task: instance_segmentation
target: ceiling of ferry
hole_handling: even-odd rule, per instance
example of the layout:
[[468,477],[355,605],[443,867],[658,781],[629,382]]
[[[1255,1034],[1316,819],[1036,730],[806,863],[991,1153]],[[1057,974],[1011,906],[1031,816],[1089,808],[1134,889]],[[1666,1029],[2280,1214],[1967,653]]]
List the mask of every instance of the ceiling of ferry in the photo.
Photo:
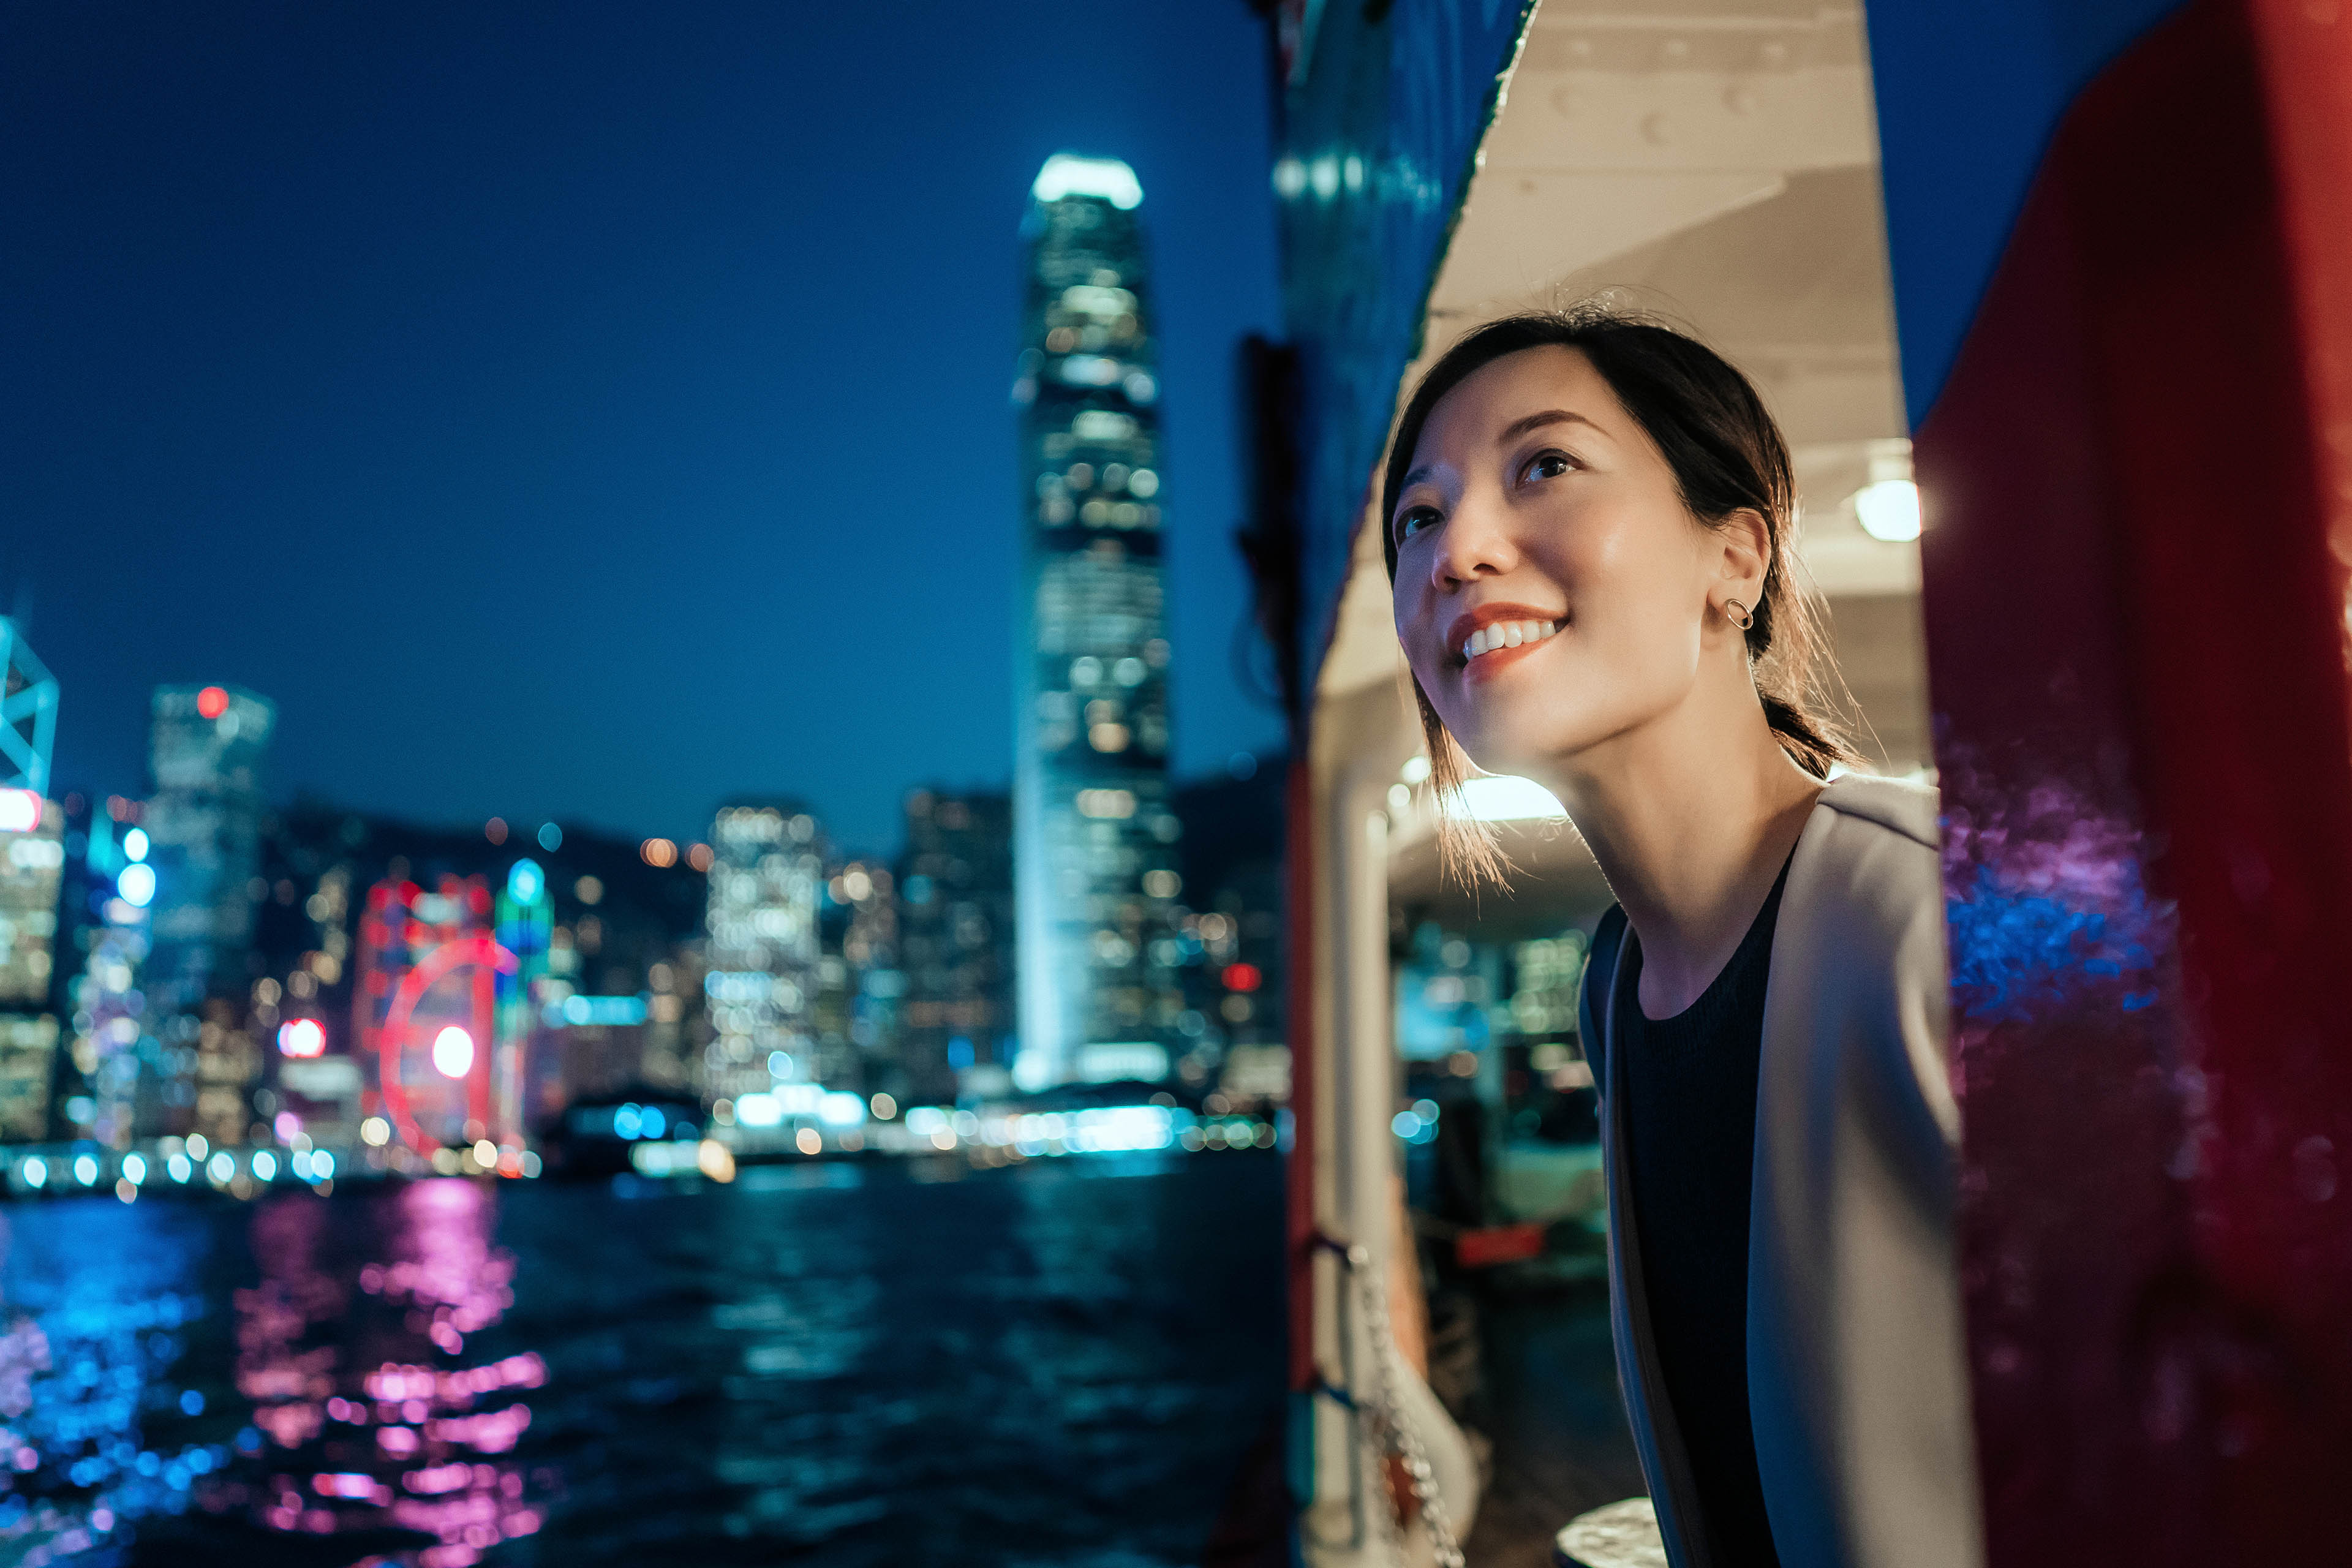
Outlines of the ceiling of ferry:
[[[1693,329],[1749,373],[1790,437],[1804,506],[1799,553],[1830,603],[1832,640],[1865,721],[1864,748],[1880,764],[1907,769],[1929,756],[1916,544],[1886,544],[1864,534],[1846,499],[1869,478],[1869,446],[1906,437],[1881,213],[1874,111],[1858,9],[1785,1],[1542,0],[1431,297],[1425,352],[1404,383],[1465,330],[1512,310],[1561,306],[1601,292]],[[1328,676],[1356,668],[1360,681],[1396,667],[1384,581],[1352,583]],[[1570,837],[1542,848],[1549,893],[1528,889],[1535,906],[1589,902],[1598,884],[1573,866],[1582,852]],[[1406,855],[1391,868],[1401,901],[1436,898],[1433,858]]]

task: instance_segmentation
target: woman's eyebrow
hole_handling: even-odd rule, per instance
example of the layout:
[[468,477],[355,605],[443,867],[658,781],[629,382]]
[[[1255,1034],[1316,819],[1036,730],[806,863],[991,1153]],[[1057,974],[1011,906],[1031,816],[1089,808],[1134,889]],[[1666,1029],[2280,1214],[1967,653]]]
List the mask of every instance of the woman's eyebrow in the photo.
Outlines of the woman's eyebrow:
[[[1553,409],[1528,415],[1514,422],[1498,434],[1496,446],[1506,447],[1530,431],[1559,423],[1579,423],[1604,436],[1606,432],[1588,417],[1571,411]],[[1431,478],[1436,470],[1437,465],[1426,464],[1409,470],[1399,484],[1400,492]]]
[[1553,409],[1531,414],[1515,421],[1498,434],[1496,447],[1506,447],[1531,431],[1555,424],[1569,422],[1581,424],[1600,434],[1606,434],[1599,426],[1585,416],[1568,410]]

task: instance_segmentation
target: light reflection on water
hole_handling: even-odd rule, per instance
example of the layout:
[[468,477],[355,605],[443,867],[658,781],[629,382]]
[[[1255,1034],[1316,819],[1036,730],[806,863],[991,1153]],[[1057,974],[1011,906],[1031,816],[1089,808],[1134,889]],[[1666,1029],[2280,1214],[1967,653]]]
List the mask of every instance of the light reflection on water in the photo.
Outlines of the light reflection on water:
[[530,1351],[488,1358],[468,1349],[468,1338],[496,1324],[511,1303],[516,1258],[493,1242],[498,1194],[473,1182],[451,1178],[414,1183],[375,1194],[358,1210],[289,1194],[257,1206],[247,1247],[262,1278],[233,1297],[237,1341],[236,1383],[265,1442],[243,1445],[255,1460],[199,1499],[208,1512],[241,1511],[269,1531],[326,1535],[399,1529],[430,1540],[414,1554],[419,1568],[467,1568],[499,1542],[533,1533],[541,1521],[519,1467],[508,1459],[531,1418],[520,1393],[545,1383],[545,1365]]
[[488,1186],[456,1180],[260,1203],[74,1200],[8,1209],[0,1362],[0,1465],[23,1443],[40,1456],[0,1500],[0,1563],[898,1563],[951,1553],[959,1563],[1134,1564],[1190,1563],[1205,1537],[1235,1460],[1279,1399],[1279,1180],[1275,1158],[1136,1155],[967,1174],[957,1165],[752,1169],[732,1188]]
[[207,1310],[194,1279],[206,1238],[171,1223],[156,1207],[78,1198],[0,1212],[0,1456],[6,1489],[0,1497],[0,1560],[34,1568],[51,1563],[115,1563],[131,1521],[184,1511],[195,1484],[222,1466],[227,1450],[193,1430],[203,1403],[171,1379],[185,1350],[187,1327]]

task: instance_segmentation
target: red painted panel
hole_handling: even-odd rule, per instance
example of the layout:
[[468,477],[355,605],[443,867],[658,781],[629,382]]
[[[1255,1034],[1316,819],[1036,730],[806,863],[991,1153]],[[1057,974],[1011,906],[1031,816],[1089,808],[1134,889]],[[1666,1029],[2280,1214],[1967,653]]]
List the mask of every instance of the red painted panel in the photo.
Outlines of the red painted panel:
[[[1962,1244],[1990,1558],[1995,1565],[2318,1561],[2352,1546],[2352,784],[2340,571],[2326,544],[2352,444],[2326,445],[2343,424],[2344,201],[2294,205],[2342,144],[2280,116],[2246,6],[2198,0],[2133,48],[2083,95],[2053,143],[1973,331],[1916,446],[1927,516],[1926,611],[1946,807],[1958,1068],[1965,1108]],[[2294,63],[2340,111],[2352,79],[2342,52]]]

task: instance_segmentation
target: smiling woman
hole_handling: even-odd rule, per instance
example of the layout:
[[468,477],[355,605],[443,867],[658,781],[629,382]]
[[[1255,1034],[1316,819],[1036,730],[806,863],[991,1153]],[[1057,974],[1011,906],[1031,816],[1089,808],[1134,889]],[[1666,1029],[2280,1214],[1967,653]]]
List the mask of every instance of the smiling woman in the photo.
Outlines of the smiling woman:
[[[1822,698],[1838,684],[1787,563],[1796,510],[1788,445],[1744,374],[1703,344],[1656,321],[1591,310],[1507,318],[1472,332],[1435,362],[1405,406],[1386,467],[1382,515],[1395,626],[1412,675],[1437,789],[1459,802],[1471,768],[1533,779],[1562,802],[1619,901],[1591,937],[1578,1033],[1599,1092],[1613,1338],[1630,1423],[1669,1559],[1678,1564],[1880,1562],[1969,1565],[1976,1552],[1951,1219],[1956,1112],[1945,1064],[1944,950],[1933,792],[1883,778],[1832,773],[1856,759]],[[1500,860],[1485,823],[1458,809],[1440,821],[1458,876],[1494,876]]]
[[[1814,777],[1855,756],[1834,713],[1844,688],[1823,656],[1819,617],[1785,563],[1796,505],[1789,448],[1745,376],[1708,348],[1659,322],[1599,309],[1507,317],[1467,335],[1432,366],[1402,412],[1385,469],[1384,544],[1438,791],[1456,797],[1468,773],[1446,728],[1476,752],[1468,725],[1486,741],[1490,768],[1538,761],[1509,754],[1524,741],[1555,752],[1577,731],[1624,726],[1636,709],[1666,697],[1661,687],[1696,673],[1698,633],[1718,643],[1736,631],[1763,716],[1784,752]],[[1498,679],[1572,624],[1558,603],[1530,605],[1448,589],[1448,573],[1498,543],[1473,505],[1469,520],[1445,526],[1467,497],[1492,492],[1513,516],[1580,520],[1505,549],[1580,556],[1572,575],[1591,587],[1576,636],[1552,652],[1551,666],[1583,660],[1585,679],[1523,681],[1550,710],[1550,723],[1518,723]],[[1450,863],[1473,879],[1496,873],[1496,851],[1472,814],[1451,812],[1440,825]],[[1687,520],[1696,529],[1626,529],[1635,514]],[[1494,702],[1452,700],[1493,683]],[[1496,575],[1493,560],[1465,566],[1468,576]]]

